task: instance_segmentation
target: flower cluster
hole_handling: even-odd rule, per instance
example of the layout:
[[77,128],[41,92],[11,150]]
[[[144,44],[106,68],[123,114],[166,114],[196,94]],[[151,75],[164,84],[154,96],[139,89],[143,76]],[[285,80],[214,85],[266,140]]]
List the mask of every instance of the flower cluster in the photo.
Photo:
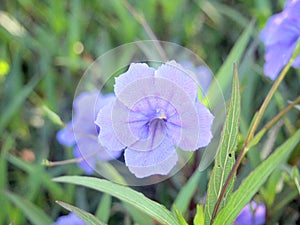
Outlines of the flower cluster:
[[[261,33],[260,38],[264,43],[266,48],[266,52],[265,57],[266,62],[264,67],[264,71],[267,76],[273,80],[277,77],[280,71],[288,62],[292,55],[296,45],[300,38],[300,18],[299,14],[300,10],[300,0],[289,0],[286,4],[284,10],[280,13],[274,15],[268,19],[266,26]],[[300,56],[298,56],[293,63],[292,67],[299,68],[300,66]]]
[[83,92],[75,99],[73,109],[73,120],[67,124],[65,128],[61,130],[57,133],[57,140],[62,144],[66,146],[74,146],[74,154],[76,158],[83,159],[78,165],[88,174],[92,174],[98,160],[99,161],[107,161],[119,157],[120,152],[116,151],[111,151],[107,152],[105,148],[99,144],[97,140],[98,132],[97,128],[94,123],[96,117],[96,113],[105,105],[114,98],[113,95],[109,95],[105,96],[101,95],[98,91],[94,91],[90,92]]
[[265,224],[266,216],[266,206],[262,203],[259,204],[254,201],[252,201],[244,207],[236,219],[233,225],[261,225]]
[[100,110],[97,117],[96,122],[100,129],[99,136],[99,142],[110,151],[123,151],[125,148],[124,156],[126,165],[135,176],[141,178],[156,174],[167,175],[176,164],[178,159],[176,146],[185,151],[194,151],[200,148],[208,145],[212,137],[211,128],[213,120],[213,116],[207,108],[197,100],[198,87],[194,79],[190,76],[190,72],[174,61],[172,61],[162,65],[156,70],[143,63],[132,63],[129,67],[128,71],[116,78],[114,90],[116,97],[102,108]]

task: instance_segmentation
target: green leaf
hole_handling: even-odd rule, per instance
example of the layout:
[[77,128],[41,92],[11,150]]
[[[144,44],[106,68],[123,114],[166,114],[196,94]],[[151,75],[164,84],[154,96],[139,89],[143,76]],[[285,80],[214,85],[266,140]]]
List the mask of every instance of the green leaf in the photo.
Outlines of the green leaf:
[[19,91],[18,95],[15,95],[15,96],[3,110],[2,109],[0,120],[0,133],[2,133],[3,129],[5,129],[8,124],[15,114],[16,113],[17,113],[20,107],[21,107],[28,96],[32,91],[38,83],[40,81],[41,77],[37,76],[34,76],[30,81],[24,88]]
[[0,224],[4,224],[4,220],[6,216],[8,209],[8,201],[3,191],[7,188],[8,180],[8,173],[7,162],[6,158],[9,151],[13,148],[15,144],[15,140],[10,136],[6,135],[2,138],[1,142],[3,139],[3,144],[0,151],[0,201],[1,205],[0,216]]
[[218,214],[213,224],[218,225],[232,224],[235,219],[243,208],[252,198],[259,189],[264,183],[267,179],[270,174],[282,163],[286,161],[296,145],[300,140],[300,130],[299,130],[283,144],[276,149],[271,155],[246,177],[238,189],[233,193],[228,202],[225,206]]
[[231,49],[230,53],[226,59],[222,66],[218,71],[215,77],[217,81],[218,82],[213,82],[209,89],[208,94],[210,101],[211,104],[216,104],[214,97],[218,97],[214,95],[215,90],[219,88],[226,94],[227,91],[230,84],[230,76],[228,75],[232,68],[233,63],[237,63],[238,64],[241,59],[249,41],[254,29],[254,22],[253,22],[249,24],[249,25],[244,31],[237,41],[233,48]]
[[176,216],[178,220],[180,225],[188,225],[182,214],[180,213],[176,207],[177,206],[172,207],[174,208],[174,211]]
[[96,218],[96,217],[89,213],[76,207],[66,203],[60,201],[56,201],[57,205],[58,204],[69,211],[74,213],[88,225],[104,225],[106,224],[102,222]]
[[174,202],[174,204],[179,212],[184,215],[187,210],[190,202],[195,192],[202,175],[205,172],[197,170],[196,170],[190,179],[188,179],[187,183],[181,188]]
[[133,220],[136,224],[143,225],[154,225],[154,223],[152,219],[146,214],[145,214],[139,210],[134,207],[134,206],[127,203],[123,203],[124,207],[127,209]]
[[[235,68],[232,86],[232,94],[230,102],[229,108],[224,127],[222,133],[221,140],[218,148],[214,166],[209,183],[208,188],[205,207],[204,208],[204,212],[205,224],[210,224],[217,201],[220,196],[221,191],[226,180],[234,164],[235,160],[235,152],[237,145],[239,128],[240,106],[240,99],[239,86],[238,73],[236,67]],[[226,198],[230,193],[232,188],[228,188],[227,192],[224,199],[221,206],[226,203]],[[231,182],[231,187],[233,184],[233,179]]]
[[201,205],[197,205],[197,211],[193,221],[194,225],[204,225],[204,217],[203,206]]
[[58,182],[70,183],[80,185],[91,188],[95,190],[104,192],[109,194],[119,199],[132,205],[138,209],[144,212],[156,220],[160,223],[165,224],[179,225],[179,223],[172,213],[163,206],[156,202],[149,199],[142,194],[128,187],[122,186],[103,179],[93,178],[94,177],[71,176],[66,176],[62,177],[54,178],[53,181]]
[[23,198],[17,195],[7,191],[5,191],[5,194],[11,202],[13,202],[17,207],[21,209],[24,214],[25,214],[27,219],[31,221],[32,224],[37,225],[49,225],[53,223],[53,222],[42,210],[32,203],[26,199]]
[[95,215],[102,221],[106,223],[107,223],[110,215],[110,211],[112,199],[110,195],[106,194],[103,194],[97,210]]

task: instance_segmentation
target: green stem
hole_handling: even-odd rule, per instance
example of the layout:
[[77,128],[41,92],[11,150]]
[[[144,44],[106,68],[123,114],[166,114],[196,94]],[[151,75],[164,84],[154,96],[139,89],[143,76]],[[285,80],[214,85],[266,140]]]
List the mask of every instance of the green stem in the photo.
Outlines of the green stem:
[[[300,103],[300,96],[298,96],[297,99],[292,102],[286,107],[283,109],[274,117],[258,132],[257,133],[252,139],[253,140],[254,140],[258,137],[262,136],[266,131],[276,123],[287,113],[292,109],[298,104]],[[251,143],[250,146],[252,146]]]
[[246,139],[243,146],[233,167],[228,176],[224,185],[222,189],[214,210],[212,220],[215,218],[220,207],[222,200],[223,199],[231,181],[234,177],[238,168],[241,163],[243,158],[248,151],[249,149],[248,143],[251,141],[258,126],[267,107],[280,84],[286,75],[292,64],[295,58],[296,57],[292,57],[289,61],[288,63],[283,69],[276,80],[273,85],[261,106],[257,114],[254,118],[250,128]]

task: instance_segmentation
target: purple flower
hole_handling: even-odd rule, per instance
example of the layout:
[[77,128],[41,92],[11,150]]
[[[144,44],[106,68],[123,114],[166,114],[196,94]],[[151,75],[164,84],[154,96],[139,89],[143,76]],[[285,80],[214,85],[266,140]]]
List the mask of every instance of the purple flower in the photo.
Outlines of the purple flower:
[[254,201],[252,201],[252,202],[246,205],[242,210],[236,219],[233,225],[261,225],[265,224],[266,214],[266,208],[264,204],[262,203],[259,204]]
[[68,215],[59,217],[57,221],[51,225],[86,225],[86,223],[84,222],[73,213],[71,213]]
[[83,92],[75,99],[73,107],[74,109],[73,116],[73,120],[67,124],[65,128],[61,130],[57,133],[57,140],[62,144],[68,146],[74,146],[74,154],[76,158],[83,158],[84,160],[77,164],[88,174],[92,174],[98,160],[99,161],[107,161],[116,158],[121,154],[117,151],[111,151],[107,152],[106,149],[99,144],[97,139],[98,133],[97,126],[93,123],[96,117],[96,113],[106,104],[113,99],[115,99],[113,95],[102,96],[97,90],[92,92]]
[[185,62],[180,63],[180,65],[194,73],[195,73],[196,76],[195,76],[201,88],[203,94],[206,94],[208,90],[212,80],[212,74],[208,67],[202,65],[198,67],[194,67],[193,63],[189,61],[185,61]]
[[100,143],[108,149],[121,151],[125,148],[125,164],[136,177],[141,178],[156,174],[167,175],[176,164],[178,159],[176,150],[176,146],[185,151],[194,151],[200,148],[208,145],[212,137],[211,128],[213,120],[213,116],[207,108],[197,100],[197,94],[198,88],[196,82],[189,76],[190,72],[174,61],[162,65],[156,70],[143,63],[132,63],[127,71],[117,78],[114,87],[116,98],[100,110],[95,123],[100,127],[99,139]]
[[[299,14],[300,10],[300,0],[291,0],[286,3],[284,10],[280,13],[274,15],[268,19],[266,26],[261,33],[260,38],[264,43],[266,48],[264,71],[267,76],[273,80],[277,77],[282,68],[288,63],[288,61],[292,55],[296,45],[300,37],[300,18]],[[296,68],[300,68],[300,55],[295,60],[292,66]]]

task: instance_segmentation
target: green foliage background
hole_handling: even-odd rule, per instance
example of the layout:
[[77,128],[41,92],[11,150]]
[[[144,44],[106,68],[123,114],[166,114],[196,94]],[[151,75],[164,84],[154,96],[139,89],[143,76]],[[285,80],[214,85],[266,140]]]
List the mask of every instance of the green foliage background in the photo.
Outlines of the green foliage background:
[[[26,224],[50,224],[59,216],[67,213],[54,201],[58,200],[69,203],[97,215],[104,222],[111,224],[148,224],[155,223],[146,216],[142,216],[136,209],[104,194],[91,190],[69,184],[52,183],[51,178],[63,175],[82,175],[82,171],[74,164],[52,167],[46,167],[41,164],[44,159],[55,161],[73,158],[72,148],[63,148],[56,140],[55,135],[62,126],[61,121],[68,122],[71,118],[72,102],[77,84],[87,67],[99,56],[119,45],[138,40],[153,39],[142,22],[146,21],[158,40],[174,42],[190,49],[201,57],[216,74],[243,31],[254,21],[255,27],[250,36],[250,40],[238,64],[241,87],[241,110],[239,144],[245,139],[252,118],[273,83],[263,75],[263,57],[264,49],[258,40],[258,36],[268,17],[282,9],[284,1],[258,0],[237,1],[229,0],[220,1],[196,0],[160,0],[128,1],[138,16],[126,7],[126,1],[119,0],[105,1],[83,1],[79,0],[59,1],[20,0],[12,1],[7,0],[0,3],[0,187],[0,224],[8,224],[13,220],[15,225]],[[197,204],[203,203],[211,168],[201,173],[195,172],[202,153],[197,153],[184,169],[173,177],[163,183],[136,189],[152,199],[170,208],[174,201],[181,204],[177,206],[189,223],[193,221]],[[265,202],[268,208],[268,223],[273,224],[278,220],[282,224],[294,224],[299,216],[299,201],[292,166],[299,167],[300,149],[298,145],[285,165],[274,171],[254,199]],[[236,179],[237,185],[254,168],[264,160],[265,155],[281,144],[300,127],[299,111],[293,110],[264,137],[261,142],[248,153]],[[268,121],[281,109],[299,94],[300,78],[299,71],[291,70],[279,89],[263,117],[263,122]],[[176,198],[182,187],[193,181],[197,189],[187,188],[193,191],[188,202]],[[227,77],[220,81],[226,83],[231,80],[231,67]],[[229,99],[230,89],[225,90],[225,99]]]

